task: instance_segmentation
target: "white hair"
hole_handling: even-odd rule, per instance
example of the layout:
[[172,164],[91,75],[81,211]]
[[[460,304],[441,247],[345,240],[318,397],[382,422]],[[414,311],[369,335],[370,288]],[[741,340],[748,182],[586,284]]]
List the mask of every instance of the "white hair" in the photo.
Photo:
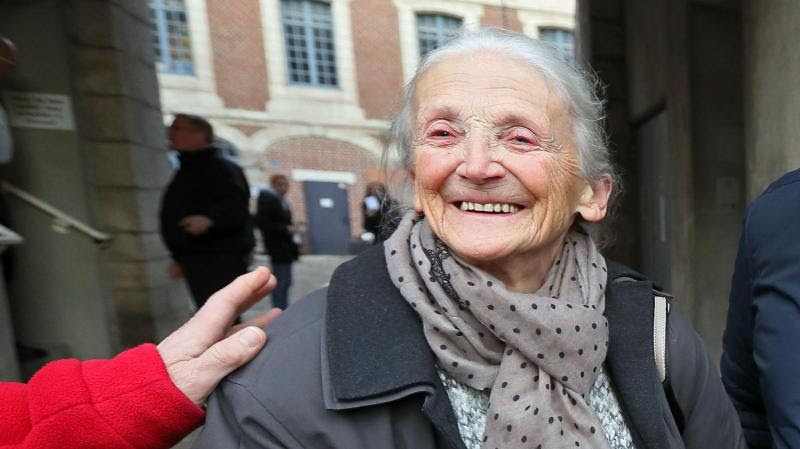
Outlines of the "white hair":
[[616,186],[618,179],[612,162],[603,126],[603,102],[596,94],[597,78],[588,72],[583,72],[561,59],[550,45],[517,33],[498,29],[488,28],[477,32],[464,34],[441,47],[427,54],[420,64],[414,76],[406,85],[401,107],[393,122],[390,139],[406,169],[411,168],[413,163],[412,146],[413,133],[412,124],[414,91],[421,77],[434,65],[452,56],[487,51],[506,55],[524,63],[543,75],[547,81],[565,100],[573,120],[573,136],[577,151],[581,177],[590,182],[597,182],[609,177]]

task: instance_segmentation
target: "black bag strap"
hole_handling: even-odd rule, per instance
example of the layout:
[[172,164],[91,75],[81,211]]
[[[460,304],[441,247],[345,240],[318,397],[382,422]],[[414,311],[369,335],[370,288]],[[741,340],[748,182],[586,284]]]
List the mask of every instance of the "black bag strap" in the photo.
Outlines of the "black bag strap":
[[[664,392],[667,401],[673,418],[680,433],[682,434],[685,427],[685,418],[671,386],[669,372],[669,364],[667,347],[668,335],[668,323],[671,304],[672,296],[655,288],[652,290],[653,308],[653,340],[654,360]],[[614,279],[613,282],[634,282],[640,280],[635,278],[623,275]]]

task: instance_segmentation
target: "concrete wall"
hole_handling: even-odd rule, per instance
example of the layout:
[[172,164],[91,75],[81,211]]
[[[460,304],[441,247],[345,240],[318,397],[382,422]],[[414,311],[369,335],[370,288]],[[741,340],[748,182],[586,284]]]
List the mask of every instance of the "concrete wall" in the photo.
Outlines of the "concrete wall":
[[16,252],[17,270],[10,284],[11,303],[18,341],[48,350],[54,357],[106,357],[122,347],[160,338],[189,315],[188,296],[181,284],[167,280],[164,271],[169,259],[157,235],[157,213],[161,190],[172,172],[163,151],[164,133],[151,46],[140,44],[151,40],[147,2],[102,0],[38,1],[0,3],[0,27],[19,47],[20,63],[13,77],[1,86],[2,90],[64,94],[70,97],[76,126],[73,131],[13,128],[16,155],[12,164],[3,170],[3,176],[22,188],[95,227],[112,234],[115,239],[107,249],[101,249],[78,233],[60,234],[51,231],[49,218],[15,199],[9,198],[13,225],[27,240]]
[[[727,306],[730,279],[738,238],[738,228],[743,208],[744,182],[743,117],[740,13],[733,2],[707,2],[679,0],[625,1],[618,2],[585,1],[581,3],[579,23],[588,24],[590,37],[578,40],[588,53],[595,68],[606,83],[609,100],[608,128],[625,176],[627,192],[618,224],[618,241],[608,254],[641,269],[675,295],[677,308],[691,320],[706,341],[714,358],[718,355]],[[624,76],[618,72],[624,66]]]
[[[112,351],[113,345],[109,338],[113,328],[113,318],[107,300],[110,291],[102,276],[99,250],[92,242],[76,233],[61,235],[50,230],[50,219],[17,200],[7,197],[13,226],[27,241],[14,252],[16,265],[15,276],[9,281],[11,305],[17,339],[26,345],[44,348],[56,356],[99,357],[108,356]],[[16,153],[13,163],[3,169],[3,176],[11,182],[78,218],[92,223],[92,205],[88,193],[88,173],[84,163],[80,136],[77,131],[47,130],[28,128],[12,128]],[[20,63],[10,80],[3,84],[3,91],[39,92],[69,95],[75,105],[70,74],[70,44],[65,27],[61,2],[53,0],[0,4],[0,27],[18,46]],[[47,34],[47,39],[42,38],[43,29]]]
[[690,9],[690,21],[692,102],[691,113],[692,122],[693,216],[695,229],[692,250],[694,262],[694,295],[695,299],[694,324],[706,341],[713,354],[721,354],[721,337],[724,329],[730,285],[740,232],[740,224],[744,211],[745,165],[742,72],[741,15],[735,10],[693,4]]
[[748,199],[753,199],[770,183],[786,172],[800,167],[800,152],[797,144],[800,140],[800,127],[798,123],[800,112],[800,57],[794,37],[800,34],[800,4],[790,0],[773,1],[757,0],[743,3],[744,49],[744,59],[745,135],[745,143],[747,158],[747,183],[746,190]]

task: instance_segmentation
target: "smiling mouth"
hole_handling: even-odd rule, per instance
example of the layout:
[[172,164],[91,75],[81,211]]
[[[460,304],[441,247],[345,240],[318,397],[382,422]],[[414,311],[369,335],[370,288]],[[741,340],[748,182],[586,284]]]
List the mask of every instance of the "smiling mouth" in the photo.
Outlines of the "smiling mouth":
[[488,203],[484,204],[480,203],[465,201],[461,201],[458,207],[464,211],[471,211],[487,213],[491,213],[508,214],[517,212],[521,207],[517,205],[508,203]]

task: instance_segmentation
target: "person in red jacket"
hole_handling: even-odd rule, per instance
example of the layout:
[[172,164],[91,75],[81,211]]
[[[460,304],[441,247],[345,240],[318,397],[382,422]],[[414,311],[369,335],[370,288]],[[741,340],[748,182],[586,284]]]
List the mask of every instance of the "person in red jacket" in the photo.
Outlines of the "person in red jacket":
[[157,345],[145,344],[124,352],[109,360],[62,360],[50,363],[35,374],[28,383],[0,383],[0,449],[70,449],[74,448],[121,449],[165,449],[171,447],[203,422],[205,413],[202,407],[207,397],[222,378],[254,357],[266,342],[265,326],[281,312],[275,309],[246,323],[231,327],[235,318],[275,288],[276,280],[269,270],[263,267],[240,277],[212,296],[193,318]]

